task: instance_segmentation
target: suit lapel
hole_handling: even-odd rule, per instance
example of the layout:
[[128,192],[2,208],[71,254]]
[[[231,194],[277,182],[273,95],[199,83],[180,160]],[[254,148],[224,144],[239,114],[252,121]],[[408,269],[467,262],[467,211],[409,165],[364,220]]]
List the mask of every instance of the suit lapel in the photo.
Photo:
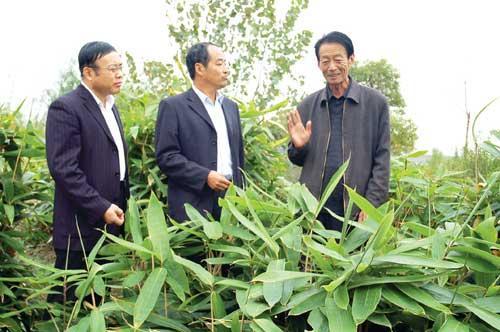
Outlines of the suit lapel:
[[114,142],[113,138],[100,109],[93,97],[87,89],[81,85],[79,87],[79,93],[83,100],[84,98],[84,105],[90,113],[92,117],[96,120],[105,133],[108,138],[112,142]]
[[199,98],[196,94],[193,89],[189,89],[187,94],[188,106],[208,124],[209,124],[211,128],[215,131],[215,128],[212,121],[205,107]]

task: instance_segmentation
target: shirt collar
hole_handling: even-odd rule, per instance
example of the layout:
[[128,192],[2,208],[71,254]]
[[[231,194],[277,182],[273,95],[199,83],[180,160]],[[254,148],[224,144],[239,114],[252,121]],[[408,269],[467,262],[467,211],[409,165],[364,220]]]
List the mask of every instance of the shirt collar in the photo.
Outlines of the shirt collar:
[[349,84],[347,88],[344,92],[343,95],[338,98],[333,95],[329,86],[328,85],[327,83],[326,88],[326,94],[327,100],[330,100],[332,98],[336,99],[337,100],[341,100],[347,98],[348,98],[352,82],[352,79],[349,79]]
[[[207,102],[212,105],[214,104],[210,98],[200,90],[193,84],[192,86],[193,90],[197,95],[203,103]],[[224,96],[218,91],[217,90],[216,97],[216,101],[220,104],[222,105],[222,103]]]
[[[349,86],[345,93],[344,92],[344,97],[353,101],[358,104],[360,101],[361,86],[354,80],[349,76],[350,81]],[[325,89],[319,90],[321,91],[320,96],[320,101],[322,108],[327,103],[329,95],[329,89],[326,85]]]
[[82,81],[81,84],[88,90],[95,100],[99,107],[103,107],[105,109],[111,109],[114,105],[115,99],[113,95],[108,95],[106,98],[106,106],[105,108],[102,102],[87,85]]

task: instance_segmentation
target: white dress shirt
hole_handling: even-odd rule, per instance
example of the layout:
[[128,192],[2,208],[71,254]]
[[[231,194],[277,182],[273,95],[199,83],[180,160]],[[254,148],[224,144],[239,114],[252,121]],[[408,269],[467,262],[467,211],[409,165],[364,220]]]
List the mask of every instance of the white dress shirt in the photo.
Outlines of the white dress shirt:
[[112,110],[113,105],[115,100],[113,95],[108,95],[106,98],[106,106],[102,102],[84,82],[81,84],[88,90],[95,100],[104,118],[108,128],[111,134],[118,151],[119,160],[120,176],[120,181],[124,181],[126,165],[125,164],[125,159],[124,146],[119,127],[116,119]]
[[217,172],[227,177],[232,178],[232,166],[231,153],[226,122],[222,107],[223,95],[217,92],[215,102],[214,104],[211,99],[193,85],[192,88],[200,99],[208,113],[217,133]]

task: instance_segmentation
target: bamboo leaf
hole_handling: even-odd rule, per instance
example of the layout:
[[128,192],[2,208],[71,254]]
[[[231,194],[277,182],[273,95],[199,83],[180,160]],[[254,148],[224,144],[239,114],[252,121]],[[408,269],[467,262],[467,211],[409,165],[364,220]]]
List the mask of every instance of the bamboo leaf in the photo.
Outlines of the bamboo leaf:
[[371,287],[364,287],[356,288],[354,292],[352,308],[352,314],[356,325],[363,323],[376,309],[381,298],[382,288],[378,286]]
[[209,286],[212,286],[214,283],[214,279],[212,275],[200,265],[189,260],[188,260],[176,255],[174,255],[174,260],[192,272],[200,281]]
[[418,316],[423,316],[425,313],[424,309],[415,301],[409,297],[402,293],[390,287],[384,287],[382,292],[382,296],[389,302],[396,305],[409,312]]
[[468,326],[461,323],[451,316],[448,316],[445,322],[438,331],[439,332],[469,332],[469,328]]
[[237,210],[233,203],[228,201],[227,204],[229,209],[233,215],[241,224],[247,228],[264,241],[277,256],[279,252],[279,247],[277,243],[273,240],[267,232],[262,230],[249,220]]
[[167,270],[163,268],[157,268],[150,274],[146,280],[134,306],[133,316],[134,328],[139,328],[146,320],[152,311],[156,303],[166,279],[167,274]]
[[[284,282],[263,282],[263,288],[264,298],[271,308],[272,307],[279,302],[283,294],[283,290]],[[285,259],[279,260],[273,260],[269,262],[268,266],[266,271],[270,272],[273,271],[285,271]]]
[[333,298],[328,296],[325,301],[325,306],[321,309],[323,313],[327,318],[329,323],[329,327],[330,331],[356,332],[356,326],[353,319],[349,307],[348,310],[344,310],[337,306]]
[[324,275],[321,274],[311,273],[292,271],[268,271],[270,272],[265,272],[255,277],[251,282],[277,282],[294,279],[303,278],[316,276],[320,277]]
[[347,288],[344,283],[335,289],[334,294],[334,300],[337,306],[343,310],[347,310],[349,303],[349,297]]
[[434,259],[422,256],[416,256],[401,254],[397,255],[387,255],[381,256],[374,258],[373,263],[392,263],[404,265],[417,266],[421,266],[434,268],[449,269],[458,269],[463,267],[463,265],[457,263],[441,260],[434,260]]
[[105,319],[103,313],[98,310],[97,308],[92,310],[90,317],[90,332],[101,332],[106,330],[106,326]]
[[128,200],[128,207],[126,221],[126,225],[130,231],[134,243],[138,244],[142,244],[143,240],[140,224],[140,219],[138,207],[134,197],[133,198],[132,194]]
[[444,306],[435,299],[428,293],[420,288],[410,284],[396,284],[395,286],[401,291],[408,296],[417,301],[423,304],[440,312],[450,315],[452,314],[448,307]]
[[337,252],[326,247],[312,240],[312,238],[304,235],[303,240],[304,244],[305,244],[310,248],[319,252],[336,260],[344,262],[348,262],[348,259],[344,258],[342,255]]
[[155,252],[159,258],[160,262],[164,263],[163,262],[166,258],[170,249],[169,246],[169,239],[165,216],[161,204],[154,193],[152,191],[147,210],[147,225],[148,233],[152,243]]

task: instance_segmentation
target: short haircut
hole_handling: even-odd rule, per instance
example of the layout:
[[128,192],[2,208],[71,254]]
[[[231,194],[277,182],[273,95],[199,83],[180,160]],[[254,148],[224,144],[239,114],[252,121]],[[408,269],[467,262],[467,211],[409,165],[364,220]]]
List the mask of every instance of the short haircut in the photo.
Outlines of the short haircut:
[[341,32],[334,31],[325,35],[316,42],[315,46],[315,52],[318,62],[319,60],[319,50],[322,44],[333,43],[337,43],[343,46],[347,53],[348,57],[354,54],[354,49],[353,44],[351,40],[348,36]]
[[95,61],[108,54],[112,52],[116,52],[116,50],[113,46],[108,43],[100,41],[94,41],[85,44],[80,50],[79,55],[78,53],[78,58],[80,73],[83,77],[83,71],[84,67],[95,67]]
[[195,67],[195,63],[200,63],[206,67],[210,59],[209,60],[208,46],[212,45],[213,46],[217,46],[209,42],[202,42],[194,45],[190,47],[187,53],[186,58],[186,65],[191,79],[194,79],[196,74]]

